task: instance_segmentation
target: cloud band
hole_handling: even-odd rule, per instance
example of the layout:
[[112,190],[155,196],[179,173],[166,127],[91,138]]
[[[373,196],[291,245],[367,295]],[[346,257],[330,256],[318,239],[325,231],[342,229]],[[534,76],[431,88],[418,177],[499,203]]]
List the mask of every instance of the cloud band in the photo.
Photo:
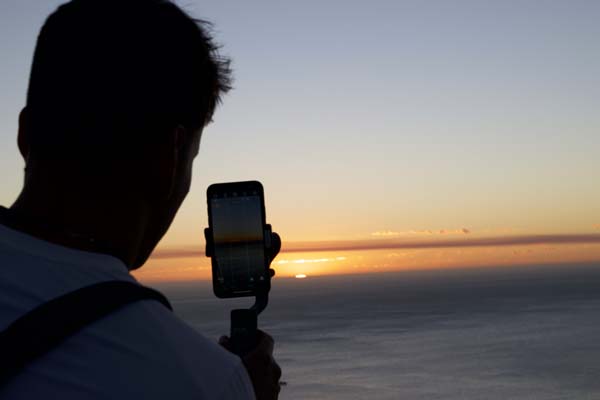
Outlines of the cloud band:
[[[383,239],[376,240],[336,241],[294,242],[283,243],[282,253],[332,251],[358,251],[396,249],[422,249],[445,248],[488,247],[543,245],[588,244],[600,244],[600,234],[548,234],[546,235],[530,235],[487,237],[478,238],[472,237],[464,238],[417,240]],[[194,247],[157,249],[152,255],[152,259],[162,259],[196,257],[204,257],[204,248],[200,247]]]

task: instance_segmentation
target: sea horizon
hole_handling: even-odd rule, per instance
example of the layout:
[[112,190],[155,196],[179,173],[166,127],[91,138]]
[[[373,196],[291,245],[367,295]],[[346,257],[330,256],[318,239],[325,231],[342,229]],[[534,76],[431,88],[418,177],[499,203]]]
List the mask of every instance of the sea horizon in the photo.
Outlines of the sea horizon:
[[[512,267],[414,271],[274,280],[269,305],[259,319],[259,327],[270,333],[276,340],[275,357],[284,369],[281,399],[360,399],[368,397],[380,399],[414,398],[423,399],[449,398],[524,399],[600,398],[600,383],[596,383],[600,345],[596,340],[600,332],[600,263],[567,265],[541,265],[517,268]],[[245,308],[252,304],[252,298],[225,300],[215,298],[207,281],[157,285],[170,299],[177,314],[204,335],[215,340],[229,331],[229,311],[234,308]]]

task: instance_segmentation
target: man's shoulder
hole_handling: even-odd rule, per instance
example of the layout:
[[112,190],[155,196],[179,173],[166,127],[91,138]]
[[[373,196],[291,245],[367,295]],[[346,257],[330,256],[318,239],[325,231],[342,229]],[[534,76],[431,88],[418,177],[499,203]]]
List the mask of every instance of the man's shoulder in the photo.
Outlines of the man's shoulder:
[[208,363],[214,366],[235,367],[241,364],[239,357],[230,353],[217,344],[215,340],[209,339],[180,318],[157,301],[153,300],[144,300],[125,306],[101,322],[97,328],[108,335],[117,330],[129,339],[134,340],[138,344],[145,344],[154,348],[160,347],[159,353],[165,353],[170,356],[176,356],[182,359],[197,359],[203,363]]
[[[156,300],[142,300],[123,307],[107,316],[88,325],[54,349],[33,362],[3,390],[3,398],[42,398],[51,393],[63,399],[90,398],[205,398],[210,399],[253,398],[251,383],[239,358],[225,351],[213,340],[206,338]],[[85,286],[108,280],[135,281],[120,261],[107,256],[82,252],[55,245],[0,227],[0,263],[4,267],[0,274],[0,285],[4,289],[0,294],[0,325],[4,327],[23,314],[44,302]]]
[[77,398],[81,395],[81,387],[91,388],[92,392],[87,394],[88,398],[104,397],[115,398],[161,398],[252,399],[253,395],[251,383],[239,358],[227,352],[214,342],[199,333],[158,302],[150,300],[144,300],[126,306],[110,315],[89,325],[48,354],[35,362],[11,385],[15,393],[26,393],[31,398],[46,392],[61,393],[62,399]]
[[[168,387],[179,385],[182,391],[181,396],[189,395],[188,390],[197,394],[203,393],[206,398],[218,398],[228,391],[242,399],[251,396],[251,386],[244,367],[239,358],[225,350],[214,341],[201,334],[158,302],[149,300],[144,300],[124,307],[120,310],[83,333],[82,340],[89,338],[92,342],[96,336],[105,337],[116,346],[109,346],[115,357],[121,358],[131,366],[130,370],[142,370],[138,377],[140,384],[149,379],[157,379],[163,382],[158,385],[162,387],[169,382]],[[130,350],[122,352],[120,345]]]

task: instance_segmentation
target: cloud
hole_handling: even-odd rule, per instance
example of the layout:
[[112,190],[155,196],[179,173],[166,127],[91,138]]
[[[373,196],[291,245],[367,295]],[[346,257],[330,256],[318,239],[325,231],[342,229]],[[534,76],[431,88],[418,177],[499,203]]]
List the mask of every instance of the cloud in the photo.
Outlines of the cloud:
[[283,251],[288,252],[315,251],[351,251],[356,250],[411,249],[444,248],[479,247],[521,246],[549,244],[600,244],[600,234],[551,234],[547,235],[526,235],[493,237],[452,239],[408,240],[391,239],[383,240],[348,241],[310,242],[283,243]]
[[403,253],[393,252],[386,255],[386,258],[398,258],[402,257],[406,255],[406,253]]
[[159,248],[155,250],[152,254],[151,259],[164,259],[181,258],[204,257],[205,253],[204,245],[195,247],[189,246],[184,247],[168,248]]
[[[514,246],[576,244],[600,244],[600,234],[541,234],[539,235],[518,235],[475,238],[471,237],[434,239],[405,240],[401,239],[378,239],[355,241],[287,242],[283,241],[282,253],[303,252],[336,251],[381,250],[386,249],[390,250],[411,249],[452,248],[477,247],[491,247]],[[164,259],[194,257],[204,257],[204,249],[202,245],[197,247],[189,247],[158,249],[152,255],[152,259]]]
[[462,228],[460,229],[449,230],[443,229],[439,230],[439,234],[469,234],[472,232],[468,229],[466,228]]
[[331,262],[337,260],[344,260],[347,258],[343,257],[336,257],[334,258],[330,258],[308,259],[295,259],[291,260],[287,259],[283,259],[276,261],[275,260],[275,264],[281,265],[282,264],[291,264],[289,263],[295,264],[316,263]]
[[372,231],[371,236],[380,237],[388,237],[397,236],[401,234],[400,232],[399,232],[387,230],[385,231],[379,231],[373,232]]
[[472,232],[466,228],[462,228],[460,229],[456,229],[422,230],[397,231],[385,230],[377,231],[371,233],[371,236],[378,237],[392,237],[404,235],[433,235],[438,234],[442,235],[455,234],[468,234]]

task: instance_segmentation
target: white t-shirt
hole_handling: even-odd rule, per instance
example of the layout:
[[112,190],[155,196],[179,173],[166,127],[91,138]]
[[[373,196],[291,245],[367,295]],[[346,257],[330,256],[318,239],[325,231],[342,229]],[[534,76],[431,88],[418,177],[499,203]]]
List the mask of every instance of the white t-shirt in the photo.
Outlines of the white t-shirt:
[[[52,398],[64,400],[77,399],[255,399],[252,386],[241,360],[201,335],[156,300],[143,300],[125,306],[112,314],[89,325],[46,354],[28,365],[24,371],[0,388],[0,399],[33,399]],[[111,256],[72,249],[50,243],[0,225],[0,331],[15,319],[44,302],[84,286],[108,280],[135,281],[121,261]]]

